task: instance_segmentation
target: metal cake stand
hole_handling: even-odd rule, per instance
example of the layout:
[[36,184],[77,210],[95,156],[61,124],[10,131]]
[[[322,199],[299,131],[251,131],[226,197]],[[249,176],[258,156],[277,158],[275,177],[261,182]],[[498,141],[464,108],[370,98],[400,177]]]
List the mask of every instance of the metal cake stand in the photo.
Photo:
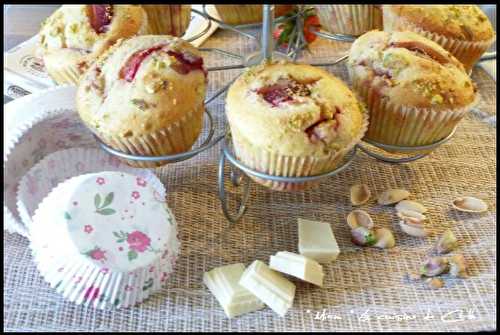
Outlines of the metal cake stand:
[[[155,156],[141,156],[128,154],[112,149],[96,138],[104,150],[113,155],[129,160],[155,162],[162,161],[173,163],[189,159],[212,147],[223,139],[218,168],[218,193],[223,213],[229,222],[236,223],[242,218],[248,206],[250,184],[250,176],[269,181],[297,184],[320,180],[334,176],[347,168],[359,152],[363,152],[373,158],[386,163],[397,164],[412,162],[426,157],[430,152],[451,139],[455,133],[456,128],[445,138],[428,145],[411,147],[388,145],[364,138],[363,143],[355,146],[335,169],[318,175],[290,177],[273,175],[258,171],[242,163],[236,156],[232,147],[230,132],[226,131],[221,135],[213,137],[215,132],[213,118],[207,107],[208,126],[207,137],[196,147],[186,152],[173,155]],[[305,41],[303,29],[304,23],[304,14],[308,7],[301,5],[297,14],[287,18],[274,19],[274,5],[263,5],[263,13],[262,32],[260,42],[260,50],[246,57],[216,48],[199,48],[203,52],[212,52],[240,60],[240,64],[226,66],[208,67],[207,71],[220,71],[243,68],[264,62],[269,62],[276,59],[285,59],[294,61],[305,45]],[[295,29],[293,43],[289,43],[289,47],[285,53],[274,51],[272,32],[274,24],[289,19],[298,20]],[[218,23],[221,28],[230,30],[257,41],[257,37],[242,30],[251,27],[255,27],[260,25],[250,25],[230,26],[209,15],[203,5],[203,12],[191,10],[207,19],[207,28],[203,30],[203,34],[196,36],[198,38],[208,31],[212,21]],[[232,215],[229,208],[226,195],[225,169],[228,162],[231,185],[242,190],[240,202]],[[322,31],[314,31],[318,37],[336,41],[351,42],[357,37],[348,35],[334,34]],[[225,93],[232,83],[237,79],[239,75],[204,101],[207,106],[218,97]],[[314,66],[335,66],[346,60],[349,56],[345,55],[332,62],[310,64]],[[395,152],[406,157],[391,157],[386,154]],[[373,150],[368,145],[378,149]]]

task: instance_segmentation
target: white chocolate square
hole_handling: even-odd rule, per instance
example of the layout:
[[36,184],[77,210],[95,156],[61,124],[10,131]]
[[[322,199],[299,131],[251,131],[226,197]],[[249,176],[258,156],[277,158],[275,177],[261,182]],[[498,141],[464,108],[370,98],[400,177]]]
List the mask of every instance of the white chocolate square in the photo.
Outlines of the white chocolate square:
[[340,250],[336,241],[329,223],[302,219],[298,219],[298,227],[299,243],[298,247],[299,253],[307,257],[322,263],[325,263],[333,261],[338,257]]
[[277,271],[290,275],[321,287],[323,286],[323,281],[324,275],[322,267],[318,262],[302,255],[297,254],[285,251],[279,252],[275,255],[270,257],[270,268]]
[[295,285],[280,274],[272,270],[263,262],[259,260],[255,260],[245,271],[240,280],[240,284],[251,292],[261,300],[274,311],[281,316],[285,315],[288,309],[292,306],[295,294]]
[[226,315],[230,318],[254,311],[264,308],[264,304],[253,294],[238,283],[245,270],[245,266],[241,263],[237,263],[216,268],[204,273],[203,281],[218,301],[223,308]]

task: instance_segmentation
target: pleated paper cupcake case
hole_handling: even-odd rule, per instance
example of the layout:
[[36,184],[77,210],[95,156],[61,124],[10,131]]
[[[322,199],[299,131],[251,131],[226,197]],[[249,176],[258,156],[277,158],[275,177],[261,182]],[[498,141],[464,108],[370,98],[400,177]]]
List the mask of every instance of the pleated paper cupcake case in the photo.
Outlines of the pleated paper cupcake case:
[[[271,152],[267,150],[258,148],[253,145],[242,138],[237,132],[233,132],[232,136],[235,154],[244,164],[260,172],[266,173],[271,175],[289,177],[297,177],[314,175],[334,170],[342,161],[346,154],[352,150],[355,145],[361,141],[368,127],[368,115],[364,111],[362,125],[356,137],[344,148],[337,151],[332,155],[325,157],[318,158],[314,156],[289,156]],[[266,180],[249,175],[256,182],[274,190],[295,191],[313,187],[317,185],[318,181],[302,183],[279,182]]]
[[[155,156],[173,154],[184,152],[189,150],[197,140],[201,132],[203,121],[204,106],[200,109],[192,111],[183,116],[180,120],[173,123],[166,127],[148,135],[126,138],[119,136],[112,136],[102,133],[97,134],[100,139],[109,146],[122,152],[132,154],[144,156]],[[165,161],[155,162],[143,162],[119,158],[129,165],[134,167],[149,168],[157,167],[165,164]]]

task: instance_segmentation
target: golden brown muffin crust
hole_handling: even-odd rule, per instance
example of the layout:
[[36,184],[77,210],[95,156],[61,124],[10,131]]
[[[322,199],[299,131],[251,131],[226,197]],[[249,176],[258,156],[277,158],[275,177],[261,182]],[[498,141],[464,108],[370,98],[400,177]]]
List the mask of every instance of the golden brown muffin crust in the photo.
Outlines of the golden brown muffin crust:
[[472,41],[481,41],[488,40],[494,37],[494,30],[488,18],[481,10],[478,6],[474,5],[384,5],[382,10],[389,10],[399,17],[425,30],[437,33],[447,37],[463,40]]

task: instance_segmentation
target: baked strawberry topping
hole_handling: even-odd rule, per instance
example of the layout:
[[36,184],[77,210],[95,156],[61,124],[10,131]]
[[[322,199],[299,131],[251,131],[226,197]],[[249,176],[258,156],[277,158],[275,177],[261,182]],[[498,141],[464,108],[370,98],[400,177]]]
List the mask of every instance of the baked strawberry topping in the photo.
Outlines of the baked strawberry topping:
[[319,120],[304,130],[309,139],[313,144],[320,142],[327,144],[332,142],[336,136],[340,121],[339,117],[341,113],[340,108],[336,107],[335,109],[335,113],[332,118],[321,116]]
[[154,52],[163,48],[163,44],[158,46],[152,47],[148,49],[142,50],[136,52],[131,56],[129,58],[126,63],[122,68],[120,72],[120,78],[125,80],[129,82],[133,81],[138,70],[141,64],[145,59],[147,57]]
[[94,30],[98,33],[102,33],[106,32],[110,23],[112,19],[113,13],[113,9],[112,5],[89,5],[89,18],[90,24]]
[[207,76],[207,72],[203,66],[203,59],[193,54],[186,52],[187,53],[182,53],[170,50],[166,52],[169,55],[175,57],[178,62],[171,65],[172,69],[181,74],[186,74],[190,72],[195,70],[199,70],[203,71],[204,75]]
[[[195,70],[201,70],[207,77],[207,72],[203,66],[203,59],[190,53],[182,53],[170,50],[167,50],[167,54],[176,58],[177,62],[171,64],[172,69],[181,74],[186,74]],[[130,56],[126,63],[122,68],[120,72],[120,78],[129,82],[133,81],[140,66],[145,59],[154,52],[162,49],[166,45],[160,45],[136,52],[131,56]]]
[[305,84],[296,81],[292,79],[280,79],[276,84],[265,86],[257,90],[257,93],[261,95],[264,99],[274,107],[276,107],[285,102],[290,102],[294,100],[294,96],[306,96],[310,95],[310,91]]
[[399,41],[390,43],[389,47],[404,48],[408,50],[432,59],[441,64],[445,64],[450,63],[450,59],[449,59],[438,51],[427,45],[423,43],[416,41]]

